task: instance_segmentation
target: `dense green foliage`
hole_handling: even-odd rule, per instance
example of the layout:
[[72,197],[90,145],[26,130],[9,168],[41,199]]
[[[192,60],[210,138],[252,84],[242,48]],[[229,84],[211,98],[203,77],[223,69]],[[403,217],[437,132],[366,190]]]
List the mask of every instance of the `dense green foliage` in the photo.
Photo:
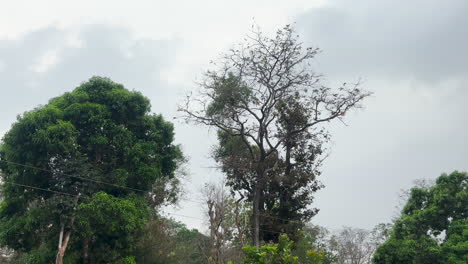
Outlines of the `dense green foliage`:
[[298,241],[294,245],[293,254],[299,257],[299,259],[305,259],[310,256],[310,252],[320,252],[322,264],[330,264],[335,262],[336,256],[332,250],[330,241],[329,237],[330,233],[326,228],[319,226],[309,224],[304,226],[300,233]]
[[438,263],[457,264],[468,263],[468,173],[454,172],[448,175],[442,174],[437,180],[435,185],[429,188],[413,188],[409,199],[402,212],[401,216],[396,222],[388,240],[377,249],[373,259],[374,263],[381,264],[399,263],[403,264],[424,263]]
[[[314,147],[298,139],[304,135],[297,135],[288,141],[291,147],[288,155],[289,159],[294,159],[294,164],[279,155],[272,154],[264,162],[269,169],[264,180],[265,184],[260,202],[260,236],[263,241],[278,241],[278,233],[286,233],[293,240],[299,239],[300,235],[299,230],[319,211],[309,206],[313,201],[313,194],[322,187],[317,180],[318,171],[314,169],[314,165],[317,161],[317,157],[321,152],[321,147],[318,142]],[[256,183],[256,164],[250,157],[249,148],[244,144],[239,136],[232,136],[224,132],[218,132],[218,144],[214,154],[215,159],[222,165],[222,169],[227,177],[227,184],[234,190],[243,194],[250,203],[253,199],[253,187]],[[258,149],[254,146],[250,146],[251,150],[258,155]]]
[[[38,261],[27,260],[27,263],[50,263],[55,256],[60,233],[71,233],[65,262],[73,263],[82,256],[89,256],[89,261],[102,263],[106,262],[113,263],[120,261],[132,262],[132,245],[138,232],[143,228],[151,207],[164,200],[164,184],[174,179],[175,170],[182,156],[178,147],[173,144],[173,126],[158,115],[150,114],[150,101],[138,92],[128,91],[124,87],[105,78],[93,77],[73,91],[52,99],[45,105],[19,116],[17,121],[4,136],[0,150],[0,168],[3,174],[1,190],[4,199],[0,206],[0,244],[14,249],[28,259],[34,258]],[[158,197],[154,198],[156,189]]]
[[93,246],[88,253],[95,263],[116,262],[122,256],[131,257],[134,252],[136,243],[140,236],[139,235],[148,219],[148,211],[144,200],[139,197],[132,197],[120,198],[101,192],[78,205],[76,224],[77,236],[84,240],[85,239],[93,238]]
[[259,248],[251,247],[245,247],[244,250],[245,255],[244,264],[323,264],[324,262],[325,256],[323,251],[308,250],[303,258],[299,258],[298,256],[294,256],[292,252],[294,242],[288,239],[287,235],[280,235],[279,240],[277,244],[268,244],[263,246]]

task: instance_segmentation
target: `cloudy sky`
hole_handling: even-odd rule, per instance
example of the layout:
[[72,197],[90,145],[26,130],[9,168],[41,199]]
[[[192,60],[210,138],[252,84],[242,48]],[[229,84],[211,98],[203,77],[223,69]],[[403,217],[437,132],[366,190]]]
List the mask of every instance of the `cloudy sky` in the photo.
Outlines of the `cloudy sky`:
[[[350,115],[347,121],[348,127],[338,122],[330,127],[333,137],[330,156],[323,167],[322,181],[327,187],[318,193],[315,206],[321,210],[312,222],[335,229],[344,225],[369,228],[380,222],[388,222],[394,215],[400,189],[408,189],[415,179],[427,178],[432,179],[444,172],[468,170],[468,142],[465,135],[468,128],[468,50],[468,0],[433,0],[374,0],[222,1],[217,0],[203,1],[74,1],[16,1],[0,0],[0,137],[8,130],[18,114],[44,103],[50,98],[71,90],[93,75],[107,76],[131,89],[140,91],[151,99],[154,111],[175,122],[177,140],[190,158],[190,178],[186,180],[186,198],[193,200],[200,199],[198,192],[205,182],[220,180],[221,175],[216,170],[207,168],[214,165],[209,158],[210,146],[215,143],[213,133],[204,128],[188,126],[175,120],[177,104],[185,93],[195,88],[195,82],[211,61],[244,37],[253,21],[269,33],[287,23],[294,23],[305,44],[323,49],[314,64],[316,71],[325,75],[329,85],[362,79],[364,88],[375,93],[365,103],[365,108]],[[185,200],[178,208],[168,209],[168,214],[202,217],[199,205]],[[189,226],[204,229],[202,220],[178,216],[174,216]]]

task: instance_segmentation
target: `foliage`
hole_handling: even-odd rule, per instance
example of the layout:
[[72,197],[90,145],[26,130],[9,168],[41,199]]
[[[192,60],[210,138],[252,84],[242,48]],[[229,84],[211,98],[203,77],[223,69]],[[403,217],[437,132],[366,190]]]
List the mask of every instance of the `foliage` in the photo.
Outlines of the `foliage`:
[[144,230],[144,234],[137,243],[137,253],[136,257],[137,263],[154,264],[176,264],[180,263],[195,264],[207,263],[207,259],[209,248],[209,238],[194,229],[189,229],[182,223],[169,219],[158,217],[154,217],[146,226]]
[[253,215],[252,219],[253,239],[256,246],[260,246],[260,240],[277,240],[279,231],[293,234],[318,211],[309,207],[315,192],[321,187],[317,179],[323,151],[322,145],[328,140],[328,133],[323,126],[330,121],[340,119],[349,111],[360,106],[361,101],[371,94],[358,88],[358,84],[346,85],[333,89],[320,84],[320,76],[314,73],[310,66],[310,62],[318,52],[318,48],[304,48],[293,28],[288,25],[278,31],[274,37],[267,37],[258,29],[246,38],[246,42],[232,49],[222,57],[214,70],[207,71],[198,94],[188,96],[186,101],[179,109],[183,114],[187,121],[214,127],[221,132],[220,149],[215,157],[228,177],[228,182],[234,191],[243,194],[252,205]]
[[7,263],[26,264],[39,264],[51,262],[49,260],[54,258],[56,254],[56,250],[54,249],[49,248],[45,246],[41,246],[41,247],[36,248],[26,253],[23,253],[16,256],[9,262]]
[[[104,249],[107,240],[103,236],[110,238],[122,248],[132,240],[131,234],[141,226],[145,217],[139,218],[149,206],[153,207],[166,201],[174,197],[169,191],[177,188],[165,188],[165,184],[174,183],[176,168],[183,159],[180,149],[172,143],[174,138],[173,126],[158,115],[150,114],[149,100],[138,92],[130,91],[106,78],[94,77],[72,91],[50,100],[48,104],[22,114],[3,138],[0,150],[0,168],[2,172],[2,195],[4,199],[0,206],[0,244],[15,249],[18,253],[35,253],[39,248],[56,249],[60,238],[64,237],[60,243],[65,251],[70,237],[66,259],[90,248],[103,250],[94,254],[107,254]],[[129,252],[113,251],[124,259],[128,257]],[[103,209],[97,213],[96,208]]]
[[400,218],[395,223],[388,240],[378,248],[372,261],[377,264],[394,263],[438,263],[459,264],[468,262],[468,174],[455,171],[448,175],[444,174],[437,178],[435,186],[424,188],[413,188],[409,198]]
[[279,236],[279,240],[277,244],[268,244],[263,246],[259,248],[249,246],[244,248],[245,257],[244,264],[320,264],[324,263],[325,253],[321,250],[308,250],[304,258],[300,259],[299,257],[293,255],[292,250],[294,242],[288,239],[287,235],[284,234]]
[[[94,245],[89,253],[94,262],[98,263],[109,262],[113,262],[121,256],[126,256],[126,263],[130,263],[131,255],[134,251],[136,241],[147,221],[148,216],[148,209],[143,199],[135,196],[127,198],[118,198],[100,191],[79,205],[77,211],[76,228],[79,238],[92,240]],[[126,234],[125,236],[120,234]]]
[[316,225],[306,224],[300,233],[300,236],[298,240],[294,245],[293,253],[301,259],[306,258],[309,251],[313,250],[316,252],[322,252],[323,256],[322,260],[323,264],[330,264],[335,262],[336,258],[331,247],[329,238],[330,232],[326,228]]
[[[287,169],[287,162],[277,155],[272,155],[265,161],[265,165],[270,168],[265,181],[264,191],[262,195],[260,213],[261,224],[260,225],[262,241],[277,241],[279,232],[283,232],[287,233],[289,237],[295,240],[299,239],[300,235],[298,231],[303,227],[303,222],[308,220],[319,211],[308,206],[313,202],[312,194],[322,187],[314,176],[319,174],[317,170],[310,174],[313,170],[311,163],[315,162],[313,155],[319,154],[314,150],[310,149],[308,154],[302,157],[294,156],[294,158],[297,162],[293,167],[295,169]],[[252,186],[255,186],[256,176],[256,165],[250,158],[249,150],[238,136],[232,136],[228,133],[220,131],[218,134],[219,145],[215,150],[214,156],[216,160],[222,164],[223,171],[227,176],[227,183],[232,189],[242,195],[248,201],[252,202],[253,198],[253,191]],[[306,168],[300,167],[309,162],[310,167]],[[251,145],[252,150],[256,153],[258,149]]]

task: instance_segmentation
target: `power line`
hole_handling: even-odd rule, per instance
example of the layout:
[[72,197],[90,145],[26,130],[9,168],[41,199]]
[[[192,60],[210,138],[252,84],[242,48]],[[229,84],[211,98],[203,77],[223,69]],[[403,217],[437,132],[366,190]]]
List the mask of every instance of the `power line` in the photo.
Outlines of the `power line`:
[[[53,171],[46,169],[30,165],[23,164],[21,163],[4,160],[0,160],[0,162],[2,162],[28,168],[34,169],[51,173],[54,173],[65,176],[78,179],[85,181],[89,181],[95,183],[106,185],[119,188],[124,189],[146,193],[150,193],[150,191],[146,191],[141,189],[133,188],[125,186],[110,183],[92,179],[73,175],[67,174],[66,173]],[[192,200],[184,198],[179,198],[180,200],[184,200],[199,204],[204,204],[204,202]],[[19,185],[15,183],[11,183],[17,185]],[[36,189],[39,187],[35,187]]]
[[4,181],[4,183],[7,183],[20,186],[29,188],[34,189],[45,191],[61,194],[67,195],[69,196],[76,197],[79,195],[74,195],[69,193],[58,191],[47,189],[42,188],[28,185],[22,184],[17,183],[9,181]]
[[[150,191],[146,191],[141,189],[133,188],[125,186],[110,183],[92,179],[74,175],[68,174],[61,172],[54,171],[34,166],[11,161],[9,161],[2,159],[4,160],[0,160],[0,162],[4,162],[5,163],[23,167],[28,168],[34,169],[51,173],[54,173],[65,176],[78,179],[85,181],[89,181],[95,183],[106,185],[119,188],[124,189],[146,193],[150,193]],[[183,200],[195,203],[204,205],[205,203],[201,201],[198,201],[185,198],[180,198],[178,199]],[[16,185],[20,185],[17,183],[9,182]],[[34,188],[38,189],[38,188],[39,187],[34,187]],[[32,188],[34,186],[28,186]],[[45,189],[40,188],[39,189],[44,190]]]
[[[4,181],[4,183],[7,183],[20,186],[27,188],[35,189],[43,191],[61,194],[66,195],[73,197],[77,197],[80,195],[75,195],[65,192],[58,191],[47,189],[42,188],[34,186],[23,184],[18,183],[9,181]],[[168,215],[183,217],[202,221],[206,220],[198,217],[184,215],[180,214],[172,213],[166,213],[168,212],[164,213]],[[267,232],[274,233],[282,234],[282,232],[273,231],[271,230],[259,229],[259,230]],[[253,228],[246,228],[249,230],[253,230]]]
[[[23,184],[18,183],[10,181],[4,181],[4,183],[7,183],[15,185],[33,189],[49,192],[61,194],[70,196],[75,197],[79,196],[77,195],[75,195],[65,192],[58,191],[47,189],[42,188],[34,186]],[[169,214],[182,217],[190,218],[203,221],[205,219],[203,219],[196,217],[183,215],[172,213],[167,213]],[[267,215],[264,215],[262,216],[275,218],[281,220],[286,220],[292,222],[299,222],[301,221],[282,219]],[[198,202],[191,200],[188,201],[199,203]],[[274,232],[274,231],[263,230],[263,231]],[[263,214],[258,214],[261,215]]]
[[[124,189],[146,193],[150,193],[150,191],[147,191],[120,185],[110,183],[92,179],[73,175],[67,174],[62,172],[58,172],[34,166],[6,160],[2,159],[0,161],[5,163],[23,167],[28,168],[34,169],[51,173],[54,173],[65,176],[91,182],[110,186],[119,188]],[[263,214],[259,213],[258,215],[268,218],[280,220],[289,222],[293,222],[302,223],[302,221],[284,218],[275,217],[267,214]],[[182,200],[202,205],[206,205],[204,201],[198,201],[186,198],[178,198]],[[46,191],[50,191],[63,194],[63,192],[50,190],[32,186],[28,186],[29,188],[41,190]],[[9,183],[25,187],[28,185],[23,185],[18,183],[10,182]],[[71,193],[67,195],[72,195]]]
[[[178,214],[172,213],[168,213],[166,214],[176,216],[183,217],[203,221],[206,220],[198,217],[196,217],[190,216]],[[260,229],[258,230],[272,233],[283,234],[283,232],[274,231],[272,230]],[[253,230],[253,228],[246,228],[249,230]]]
[[46,169],[33,166],[19,163],[5,160],[0,160],[0,162],[4,162],[6,163],[15,165],[28,168],[39,170],[51,173],[55,173],[61,175],[73,178],[80,179],[86,181],[88,181],[100,184],[108,185],[114,187],[136,191],[143,192],[149,192],[144,190],[129,187],[115,184],[106,182],[104,182],[88,178],[72,175],[60,172],[58,172]]

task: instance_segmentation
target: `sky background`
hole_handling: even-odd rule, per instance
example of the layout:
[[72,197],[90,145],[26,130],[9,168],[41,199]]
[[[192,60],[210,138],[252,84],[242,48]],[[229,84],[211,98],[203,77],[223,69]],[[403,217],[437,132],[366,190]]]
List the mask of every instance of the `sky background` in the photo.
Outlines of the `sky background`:
[[[293,22],[304,44],[322,49],[314,62],[314,70],[325,75],[328,86],[362,79],[362,87],[375,93],[364,102],[365,107],[347,116],[346,126],[339,122],[329,126],[333,138],[330,146],[331,152],[323,167],[322,181],[326,187],[317,193],[314,206],[321,210],[312,222],[333,229],[348,226],[371,228],[378,223],[390,221],[395,214],[400,190],[410,188],[414,180],[423,178],[434,179],[443,172],[468,171],[468,141],[465,136],[468,126],[468,15],[468,0],[433,0],[374,0],[224,1],[74,1],[0,1],[0,137],[10,128],[17,115],[46,103],[51,98],[71,90],[94,75],[106,76],[132,90],[140,91],[151,100],[153,112],[161,113],[176,126],[176,139],[190,160],[187,166],[191,176],[185,180],[185,198],[193,200],[200,200],[199,191],[206,182],[220,181],[222,175],[210,166],[216,165],[209,157],[211,146],[215,143],[214,130],[187,125],[175,119],[177,105],[186,93],[196,88],[195,82],[209,66],[209,62],[241,40],[254,22],[268,33]],[[201,205],[183,200],[177,208],[166,208],[166,213],[202,218]],[[174,216],[191,227],[205,229],[203,220]]]

